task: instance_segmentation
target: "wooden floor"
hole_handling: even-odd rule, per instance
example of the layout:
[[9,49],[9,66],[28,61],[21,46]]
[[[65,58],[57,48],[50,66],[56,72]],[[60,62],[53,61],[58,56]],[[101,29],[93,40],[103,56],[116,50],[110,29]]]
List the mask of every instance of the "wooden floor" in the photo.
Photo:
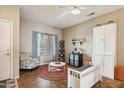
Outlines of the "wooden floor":
[[[37,68],[31,71],[21,71],[20,74],[20,79],[18,79],[18,84],[19,88],[67,88],[67,80],[55,81],[44,80],[44,79],[38,77],[37,74]],[[115,80],[112,80],[104,77],[102,82],[98,82],[97,84],[92,87],[94,88],[124,88],[124,82],[119,81]]]

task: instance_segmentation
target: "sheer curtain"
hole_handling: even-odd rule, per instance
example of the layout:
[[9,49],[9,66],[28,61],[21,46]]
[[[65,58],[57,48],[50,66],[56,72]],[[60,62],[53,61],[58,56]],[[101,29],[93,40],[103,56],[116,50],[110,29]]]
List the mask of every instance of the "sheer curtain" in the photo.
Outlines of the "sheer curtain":
[[35,56],[39,57],[39,59],[42,65],[43,64],[51,62],[49,61],[54,61],[57,54],[57,49],[58,45],[57,47],[58,42],[58,38],[57,35],[47,34],[36,32],[32,32],[32,55]]

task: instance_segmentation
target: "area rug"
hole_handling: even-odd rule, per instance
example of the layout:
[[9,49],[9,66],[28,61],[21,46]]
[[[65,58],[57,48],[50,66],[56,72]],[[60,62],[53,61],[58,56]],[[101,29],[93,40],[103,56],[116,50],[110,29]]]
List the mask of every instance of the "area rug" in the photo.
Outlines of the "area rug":
[[58,71],[52,72],[48,72],[48,65],[44,65],[44,66],[38,68],[38,77],[48,80],[63,80],[67,79],[67,70],[66,68],[64,72],[62,71],[60,71],[56,72]]
[[0,81],[0,88],[17,88],[16,81],[14,79],[10,80],[11,79],[8,80]]

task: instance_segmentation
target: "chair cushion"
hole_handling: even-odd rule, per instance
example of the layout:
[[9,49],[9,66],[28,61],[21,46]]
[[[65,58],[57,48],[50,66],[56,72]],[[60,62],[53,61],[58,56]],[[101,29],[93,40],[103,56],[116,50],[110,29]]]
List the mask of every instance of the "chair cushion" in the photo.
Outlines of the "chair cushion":
[[115,79],[119,80],[124,81],[124,66],[121,66],[117,65],[114,70],[115,70],[114,75],[115,75]]

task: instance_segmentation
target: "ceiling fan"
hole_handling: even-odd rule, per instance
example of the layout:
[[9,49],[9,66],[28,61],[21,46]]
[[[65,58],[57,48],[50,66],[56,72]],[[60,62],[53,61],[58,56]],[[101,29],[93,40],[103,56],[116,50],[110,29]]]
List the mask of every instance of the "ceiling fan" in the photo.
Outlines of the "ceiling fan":
[[96,12],[92,11],[91,10],[93,10],[97,7],[93,6],[79,6],[76,5],[72,6],[57,6],[57,8],[67,9],[65,11],[58,16],[57,15],[56,21],[57,21],[65,17],[69,14],[71,14],[75,16],[78,16],[78,18],[82,17],[77,15],[80,15],[83,10],[87,10],[87,12],[90,8],[90,11],[90,13],[84,15],[87,17],[89,17],[95,14],[95,13]]
[[75,6],[77,5],[74,6],[59,6],[59,8],[65,8],[69,9],[70,13],[74,15],[79,15],[81,12],[81,10],[89,9],[86,7]]

